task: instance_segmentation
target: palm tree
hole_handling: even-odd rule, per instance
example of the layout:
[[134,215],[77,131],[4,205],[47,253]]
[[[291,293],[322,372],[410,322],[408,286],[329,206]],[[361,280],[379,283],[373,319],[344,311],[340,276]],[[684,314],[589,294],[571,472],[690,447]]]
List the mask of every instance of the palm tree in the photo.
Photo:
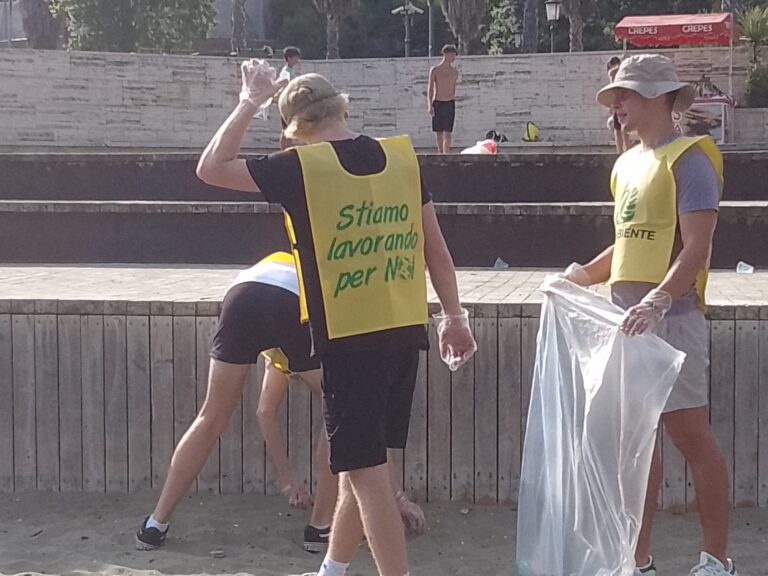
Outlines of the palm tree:
[[357,3],[357,0],[313,0],[314,5],[318,11],[326,16],[326,55],[327,59],[336,59],[340,58],[339,49],[339,34],[340,20],[345,16],[350,13]]
[[742,39],[748,42],[752,48],[753,54],[753,62],[757,64],[759,57],[760,47],[764,45],[768,44],[768,7],[762,7],[756,6],[740,14],[739,22],[741,29]]
[[48,0],[21,0],[21,6],[23,27],[27,38],[28,47],[38,49],[55,49],[59,47],[62,21],[60,17],[53,17]]
[[246,0],[232,0],[232,23],[231,52],[238,53],[247,47],[246,21],[247,17],[246,12]]
[[596,4],[595,0],[560,0],[564,15],[569,18],[569,26],[570,52],[580,52],[584,50],[583,41],[583,36],[584,24],[589,18],[596,8]]
[[480,26],[487,9],[487,0],[441,0],[441,5],[443,13],[458,43],[458,50],[460,54],[467,54],[470,46],[479,36],[481,31]]

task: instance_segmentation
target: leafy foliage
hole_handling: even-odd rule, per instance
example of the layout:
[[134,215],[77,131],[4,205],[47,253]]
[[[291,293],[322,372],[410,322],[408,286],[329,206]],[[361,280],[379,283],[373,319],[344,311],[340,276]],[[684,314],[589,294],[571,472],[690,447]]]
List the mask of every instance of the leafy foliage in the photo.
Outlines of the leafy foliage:
[[516,16],[513,0],[490,0],[488,10],[488,22],[484,27],[485,33],[482,38],[482,42],[486,45],[488,54],[493,55],[498,55],[512,52],[515,47],[515,31],[518,25],[518,19]]
[[458,42],[458,49],[460,54],[467,54],[471,45],[480,37],[480,25],[485,16],[487,7],[487,0],[440,0],[441,7],[446,20]]
[[748,107],[761,108],[768,108],[768,64],[764,63],[759,63],[751,66],[747,75],[747,88],[746,99]]
[[768,44],[768,6],[764,7],[756,6],[745,11],[741,16],[739,21],[742,37],[749,43],[752,48],[753,54],[753,62],[757,63],[759,59],[759,55],[760,47]]
[[51,0],[54,13],[64,17],[68,33],[68,47],[73,49],[130,52],[142,49],[167,52],[190,49],[196,40],[203,39],[214,24],[215,11],[212,0]]

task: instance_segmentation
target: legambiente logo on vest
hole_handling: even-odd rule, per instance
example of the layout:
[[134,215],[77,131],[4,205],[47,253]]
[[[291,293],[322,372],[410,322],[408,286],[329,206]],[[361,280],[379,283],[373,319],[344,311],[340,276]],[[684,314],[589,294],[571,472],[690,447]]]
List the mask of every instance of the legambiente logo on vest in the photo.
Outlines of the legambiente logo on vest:
[[618,228],[622,225],[630,223],[636,215],[639,191],[636,187],[631,190],[625,190],[618,208],[615,212],[614,222],[616,227],[616,238],[634,238],[650,240],[655,240],[656,231],[636,228],[630,226],[623,228]]

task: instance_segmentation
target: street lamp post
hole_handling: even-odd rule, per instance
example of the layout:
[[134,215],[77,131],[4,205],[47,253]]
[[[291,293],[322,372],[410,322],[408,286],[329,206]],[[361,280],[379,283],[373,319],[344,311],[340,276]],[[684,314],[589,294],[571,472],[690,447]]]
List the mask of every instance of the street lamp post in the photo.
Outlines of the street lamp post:
[[560,17],[560,12],[561,4],[560,0],[546,0],[545,4],[547,19],[549,23],[550,35],[550,52],[554,53],[554,28],[555,24]]
[[433,14],[431,0],[427,0],[428,12],[428,58],[432,59],[433,53]]
[[405,31],[405,36],[404,40],[405,48],[405,58],[410,56],[411,32],[410,21],[411,16],[415,14],[423,14],[423,10],[413,5],[410,0],[406,0],[405,4],[397,7],[391,11],[392,14],[397,15],[401,15],[404,17]]
[[518,24],[515,28],[513,35],[514,47],[519,50],[521,48],[523,40],[523,30],[522,26]]

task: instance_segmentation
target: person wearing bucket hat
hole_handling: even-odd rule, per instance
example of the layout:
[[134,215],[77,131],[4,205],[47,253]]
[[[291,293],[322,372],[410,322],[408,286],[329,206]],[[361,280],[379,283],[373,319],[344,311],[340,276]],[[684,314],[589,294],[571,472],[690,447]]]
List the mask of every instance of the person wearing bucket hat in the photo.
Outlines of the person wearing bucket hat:
[[[615,242],[585,266],[573,263],[564,273],[566,278],[582,286],[609,282],[612,300],[626,311],[619,329],[630,337],[651,330],[687,355],[684,364],[662,414],[664,428],[691,468],[705,542],[697,564],[691,571],[691,576],[724,576],[737,574],[732,561],[727,556],[729,503],[727,470],[708,422],[708,331],[704,317],[705,293],[713,236],[723,184],[723,160],[714,142],[709,136],[690,138],[678,134],[672,113],[686,111],[694,101],[694,87],[678,79],[672,60],[659,54],[632,55],[622,62],[612,82],[597,92],[597,101],[611,110],[626,129],[637,133],[641,143],[620,155],[614,166],[610,184],[614,201]],[[651,525],[661,481],[661,466],[657,442],[647,486],[645,509],[635,555],[637,574],[656,576],[651,553]]]
[[267,201],[283,205],[289,241],[296,259],[302,320],[309,321],[314,353],[321,359],[325,425],[329,440],[331,472],[339,475],[339,496],[332,526],[328,551],[318,576],[344,576],[361,542],[366,538],[381,576],[405,576],[408,572],[403,525],[387,467],[387,448],[405,448],[420,352],[428,347],[426,269],[443,310],[437,318],[440,354],[453,370],[470,359],[476,348],[466,310],[461,309],[454,265],[438,224],[431,198],[422,181],[413,145],[406,136],[377,140],[350,130],[346,124],[348,100],[320,74],[305,74],[290,81],[279,94],[278,107],[286,126],[285,135],[307,144],[248,161],[236,158],[253,113],[280,89],[274,70],[261,61],[251,61],[242,66],[243,86],[240,103],[216,133],[198,161],[197,175],[208,184],[248,192],[261,192]]

